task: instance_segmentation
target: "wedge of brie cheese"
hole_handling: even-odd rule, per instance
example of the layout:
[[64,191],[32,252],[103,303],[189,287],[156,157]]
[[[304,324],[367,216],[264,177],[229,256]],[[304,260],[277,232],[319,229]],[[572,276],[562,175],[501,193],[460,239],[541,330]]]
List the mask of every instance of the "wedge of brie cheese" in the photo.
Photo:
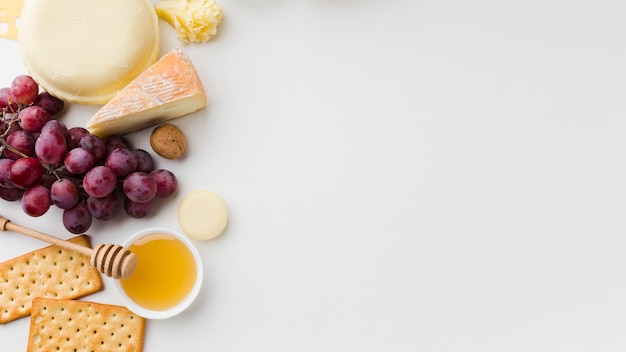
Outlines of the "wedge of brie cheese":
[[204,89],[193,64],[190,59],[182,50],[177,48],[170,51],[119,92],[88,121],[86,127],[91,133],[103,138],[114,135],[122,135],[164,122],[199,110],[205,107],[207,103]]

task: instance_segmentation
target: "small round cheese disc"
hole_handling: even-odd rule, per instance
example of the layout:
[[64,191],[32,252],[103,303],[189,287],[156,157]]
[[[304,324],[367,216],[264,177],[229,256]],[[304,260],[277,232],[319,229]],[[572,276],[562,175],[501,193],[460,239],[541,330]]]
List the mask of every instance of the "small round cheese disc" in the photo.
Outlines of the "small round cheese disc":
[[181,202],[178,209],[178,218],[179,224],[184,232],[191,237],[200,240],[208,240],[214,238],[220,234],[226,226],[228,219],[228,210],[226,205],[222,198],[214,192],[206,190],[197,190],[187,195]]
[[149,0],[93,0],[87,1],[65,0],[27,0],[22,11],[18,36],[18,45],[23,62],[29,73],[42,88],[58,98],[69,102],[81,104],[104,104],[131,81],[155,62],[160,48],[159,25],[155,10]]

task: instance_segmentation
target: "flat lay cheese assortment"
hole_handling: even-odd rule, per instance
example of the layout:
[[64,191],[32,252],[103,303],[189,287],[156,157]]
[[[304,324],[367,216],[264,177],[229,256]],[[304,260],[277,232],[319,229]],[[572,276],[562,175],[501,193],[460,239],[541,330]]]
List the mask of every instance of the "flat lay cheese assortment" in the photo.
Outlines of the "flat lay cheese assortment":
[[[7,38],[17,39],[19,52],[27,72],[44,91],[64,102],[88,105],[101,105],[100,109],[82,126],[88,132],[105,140],[111,137],[122,136],[199,111],[207,106],[206,92],[190,57],[181,49],[175,48],[158,57],[161,51],[159,17],[171,24],[182,43],[205,43],[215,36],[222,17],[222,10],[213,0],[164,0],[154,5],[148,0],[0,0],[0,14],[10,18],[9,30],[0,35]],[[108,322],[91,321],[92,317],[81,313],[93,309],[98,312],[111,312],[108,319],[134,319],[133,350],[140,351],[143,347],[145,323],[144,318],[130,314],[124,307],[88,302],[78,303],[77,298],[101,290],[102,286],[96,285],[92,290],[53,297],[38,295],[34,289],[27,298],[34,303],[28,350],[46,350],[50,348],[76,350],[91,349],[94,344],[82,345],[75,338],[70,345],[57,338],[52,345],[43,344],[41,339],[49,333],[41,331],[59,315],[66,315],[82,327]],[[178,210],[179,225],[189,237],[199,240],[207,240],[218,236],[226,227],[228,212],[225,202],[214,192],[203,190],[192,193],[182,201]],[[17,270],[16,261],[26,261],[27,265],[20,267],[22,277],[38,277],[44,274],[30,257],[21,256],[0,264]],[[62,282],[67,275],[80,279],[79,268],[59,266],[59,272],[49,270],[45,272],[48,283]],[[46,247],[45,257],[53,261],[53,255],[63,255],[58,261],[70,259],[75,262],[78,257]],[[98,337],[97,344],[117,343],[108,333]],[[182,156],[185,146],[181,144],[182,148],[174,158],[160,151],[159,156],[173,160]],[[3,323],[30,314],[29,310],[6,319]],[[102,283],[97,271],[95,277],[88,280],[93,283]],[[183,131],[178,131],[180,141],[184,141]],[[7,303],[7,311],[12,303]],[[16,21],[19,17],[19,29]],[[42,253],[43,249],[33,253]]]

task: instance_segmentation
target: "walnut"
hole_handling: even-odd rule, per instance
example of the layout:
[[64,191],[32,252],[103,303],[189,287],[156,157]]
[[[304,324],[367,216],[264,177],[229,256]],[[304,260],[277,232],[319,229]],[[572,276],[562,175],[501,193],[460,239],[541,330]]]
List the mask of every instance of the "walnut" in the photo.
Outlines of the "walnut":
[[168,123],[164,123],[153,130],[150,137],[150,143],[153,150],[159,155],[167,159],[178,159],[186,152],[186,138],[182,131],[175,125]]

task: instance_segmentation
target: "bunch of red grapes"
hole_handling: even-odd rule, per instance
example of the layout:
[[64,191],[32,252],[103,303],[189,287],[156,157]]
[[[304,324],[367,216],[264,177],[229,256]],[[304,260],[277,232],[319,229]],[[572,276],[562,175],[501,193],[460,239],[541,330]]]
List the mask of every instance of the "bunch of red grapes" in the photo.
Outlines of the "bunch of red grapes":
[[132,148],[126,138],[117,135],[103,140],[81,127],[68,128],[54,116],[63,110],[64,102],[46,92],[41,92],[37,83],[28,74],[15,77],[10,87],[0,88],[0,198],[10,202],[20,200],[23,211],[30,216],[37,217],[46,213],[53,205],[63,210],[62,222],[67,230],[75,234],[83,233],[90,228],[94,219],[106,221],[114,218],[122,209],[132,218],[142,218],[151,214],[155,199],[168,197],[174,193],[177,187],[177,179],[171,171],[164,169],[156,169],[152,156],[145,150]]

